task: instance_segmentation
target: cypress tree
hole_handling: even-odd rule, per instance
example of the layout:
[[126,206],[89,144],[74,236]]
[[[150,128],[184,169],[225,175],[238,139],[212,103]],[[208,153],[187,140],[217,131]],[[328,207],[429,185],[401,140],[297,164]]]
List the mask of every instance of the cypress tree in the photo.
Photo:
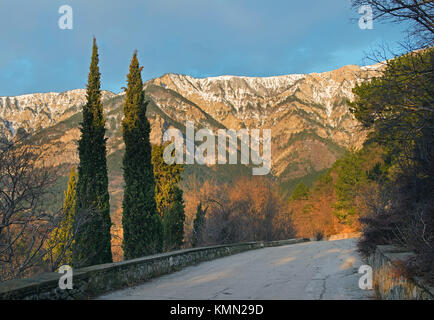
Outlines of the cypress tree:
[[150,126],[146,113],[148,102],[144,100],[143,84],[141,77],[141,69],[137,57],[136,51],[132,58],[127,79],[126,97],[124,107],[124,118],[122,122],[122,132],[125,145],[125,153],[123,159],[123,174],[125,183],[123,203],[123,214],[122,218],[123,230],[123,241],[124,259],[130,259],[160,252],[162,248],[162,223],[157,211],[155,199],[155,183],[151,158],[151,145],[149,140]]
[[112,262],[110,227],[111,226],[109,200],[106,153],[105,123],[101,98],[98,50],[95,38],[94,37],[90,69],[87,87],[87,102],[83,107],[83,120],[81,124],[81,136],[78,147],[80,163],[78,168],[77,211],[75,224],[78,225],[73,252],[74,266],[84,266]]
[[192,247],[196,247],[202,243],[203,239],[203,230],[205,223],[205,216],[207,209],[203,210],[201,205],[203,204],[199,203],[197,209],[196,216],[193,225],[193,232]]
[[302,182],[301,182],[296,185],[296,186],[289,199],[289,201],[298,200],[307,200],[309,197],[309,188]]
[[62,210],[63,214],[62,220],[56,228],[52,232],[50,237],[47,242],[47,246],[51,249],[51,253],[49,259],[56,265],[72,264],[72,254],[73,232],[73,224],[76,207],[76,195],[78,176],[76,171],[72,167],[69,177]]
[[183,192],[178,186],[181,179],[181,174],[183,171],[183,165],[174,163],[169,165],[164,162],[163,155],[165,145],[162,146],[154,145],[152,149],[152,161],[154,169],[154,174],[156,183],[155,194],[158,212],[163,222],[164,251],[177,250],[182,246],[184,237],[184,225],[185,217],[183,196]]
[[173,201],[166,210],[163,220],[164,249],[166,251],[176,250],[180,249],[183,243],[184,235],[184,228],[185,214],[184,209],[185,207],[183,199],[183,193],[180,188],[175,186],[174,189]]

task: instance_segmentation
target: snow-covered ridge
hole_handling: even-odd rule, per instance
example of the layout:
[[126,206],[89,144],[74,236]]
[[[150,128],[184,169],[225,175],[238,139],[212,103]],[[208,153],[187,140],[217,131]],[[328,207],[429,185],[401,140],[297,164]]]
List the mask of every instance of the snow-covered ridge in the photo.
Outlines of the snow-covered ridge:
[[344,66],[335,70],[317,73],[317,72],[301,74],[293,74],[273,76],[258,77],[248,76],[224,75],[204,78],[196,78],[188,75],[180,74],[168,73],[159,78],[154,79],[150,81],[166,87],[174,87],[183,88],[185,92],[192,91],[205,91],[214,89],[218,86],[222,86],[228,88],[245,90],[248,87],[251,91],[265,89],[271,94],[275,94],[286,90],[299,80],[305,79],[313,76],[317,76],[324,79],[331,79],[335,73],[356,72],[371,70],[376,70],[382,67],[380,63],[372,66],[366,66],[362,67],[355,65]]
[[224,88],[237,88],[241,91],[245,91],[266,90],[274,93],[281,90],[286,87],[293,85],[295,81],[305,78],[306,75],[302,74],[296,74],[267,77],[256,77],[238,76],[226,75],[214,77],[202,78],[195,78],[187,75],[173,74],[168,74],[160,78],[163,84],[166,77],[172,82],[172,84],[178,87],[182,87],[187,90],[198,91],[214,90],[219,87]]
[[[332,117],[335,100],[341,97],[352,98],[352,89],[359,80],[363,78],[360,73],[368,73],[367,70],[355,65],[348,65],[335,70],[319,73],[281,75],[269,77],[254,77],[227,75],[205,78],[195,78],[191,76],[179,74],[166,74],[161,77],[148,81],[145,86],[150,83],[172,90],[200,105],[202,100],[211,105],[218,103],[228,106],[236,110],[235,116],[240,119],[248,117],[262,118],[259,110],[257,114],[246,113],[246,109],[258,108],[262,109],[271,106],[280,107],[282,102],[289,96],[301,91],[303,96],[313,103],[325,105],[327,118]],[[213,115],[213,110],[206,110]]]
[[[14,101],[18,101],[19,104],[22,104],[36,102],[38,101],[46,103],[62,100],[74,100],[78,98],[80,100],[85,97],[86,89],[75,89],[59,93],[57,92],[37,93],[27,94],[15,96],[0,96],[0,107],[5,106],[7,100]],[[109,91],[102,90],[103,99],[111,97],[115,95],[115,94]]]
[[[72,107],[78,107],[86,102],[86,89],[76,89],[59,93],[55,92],[27,94],[16,96],[6,96],[0,97],[0,136],[9,138],[15,135],[18,129],[21,128],[28,132],[34,132],[39,129],[47,127],[56,123],[75,113],[77,110],[71,110]],[[102,91],[102,98],[106,99],[114,96],[114,93],[107,91]]]
[[286,81],[287,80],[297,80],[305,77],[305,74],[289,74],[287,75],[270,76],[262,77],[243,76],[227,75],[217,76],[213,77],[199,78],[195,78],[188,76],[190,79],[193,79],[205,82],[222,81],[230,81],[236,79],[243,79],[250,82],[256,82],[270,83],[277,82],[282,80]]
[[162,87],[171,89],[188,98],[195,96],[210,103],[220,102],[239,110],[253,99],[262,102],[272,98],[290,89],[297,81],[305,78],[305,75],[299,74],[270,77],[256,77],[234,76],[227,75],[207,78],[195,78],[190,76],[175,74],[167,74],[162,77],[150,81]]

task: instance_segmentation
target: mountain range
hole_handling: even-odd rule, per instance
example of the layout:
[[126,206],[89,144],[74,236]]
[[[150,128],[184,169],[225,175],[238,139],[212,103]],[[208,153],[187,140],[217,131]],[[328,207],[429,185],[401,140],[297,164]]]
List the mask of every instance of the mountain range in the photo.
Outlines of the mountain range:
[[[196,128],[210,128],[214,133],[218,129],[271,129],[272,142],[271,147],[271,176],[279,182],[287,193],[299,179],[312,179],[329,167],[349,148],[360,148],[366,137],[366,132],[361,131],[346,102],[353,99],[352,90],[356,84],[370,78],[379,71],[379,65],[363,67],[349,65],[332,71],[320,73],[284,75],[271,77],[224,76],[204,78],[194,78],[190,76],[177,74],[167,74],[144,83],[145,96],[149,103],[147,113],[151,126],[151,143],[160,145],[165,129],[176,128],[185,133],[185,121],[194,121]],[[77,89],[60,93],[38,93],[12,97],[0,97],[0,136],[7,139],[24,131],[33,134],[32,142],[44,146],[49,150],[45,159],[47,163],[61,168],[62,175],[66,175],[70,167],[78,164],[77,142],[80,135],[81,107],[86,100],[86,89]],[[102,97],[106,119],[109,174],[112,210],[119,211],[122,195],[122,178],[121,161],[124,146],[121,133],[122,107],[126,95],[103,91]],[[212,167],[193,165],[185,169],[185,175],[195,174],[203,178],[212,177],[230,179],[237,175],[251,174],[244,165],[219,165]],[[64,178],[59,180],[64,183]]]

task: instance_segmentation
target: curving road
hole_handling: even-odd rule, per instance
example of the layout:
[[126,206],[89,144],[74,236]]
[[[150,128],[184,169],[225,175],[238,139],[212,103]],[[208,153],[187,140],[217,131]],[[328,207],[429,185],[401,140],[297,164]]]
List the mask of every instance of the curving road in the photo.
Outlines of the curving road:
[[159,277],[138,286],[115,292],[99,297],[99,299],[188,299],[198,300],[205,299],[352,299],[368,299],[373,295],[372,291],[366,291],[359,289],[358,282],[361,275],[358,271],[359,266],[363,264],[356,250],[356,239],[343,239],[345,240],[309,242],[291,245],[253,250],[188,267],[178,272]]

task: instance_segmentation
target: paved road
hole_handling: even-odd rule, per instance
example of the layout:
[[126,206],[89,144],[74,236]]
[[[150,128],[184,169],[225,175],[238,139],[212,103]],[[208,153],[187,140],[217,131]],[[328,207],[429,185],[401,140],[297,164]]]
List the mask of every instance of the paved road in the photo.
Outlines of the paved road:
[[372,291],[364,291],[358,288],[359,277],[358,268],[362,263],[356,251],[356,239],[345,239],[346,240],[310,242],[291,245],[253,250],[188,267],[178,272],[156,278],[141,285],[101,296],[100,299],[236,299],[368,299],[373,295]]

